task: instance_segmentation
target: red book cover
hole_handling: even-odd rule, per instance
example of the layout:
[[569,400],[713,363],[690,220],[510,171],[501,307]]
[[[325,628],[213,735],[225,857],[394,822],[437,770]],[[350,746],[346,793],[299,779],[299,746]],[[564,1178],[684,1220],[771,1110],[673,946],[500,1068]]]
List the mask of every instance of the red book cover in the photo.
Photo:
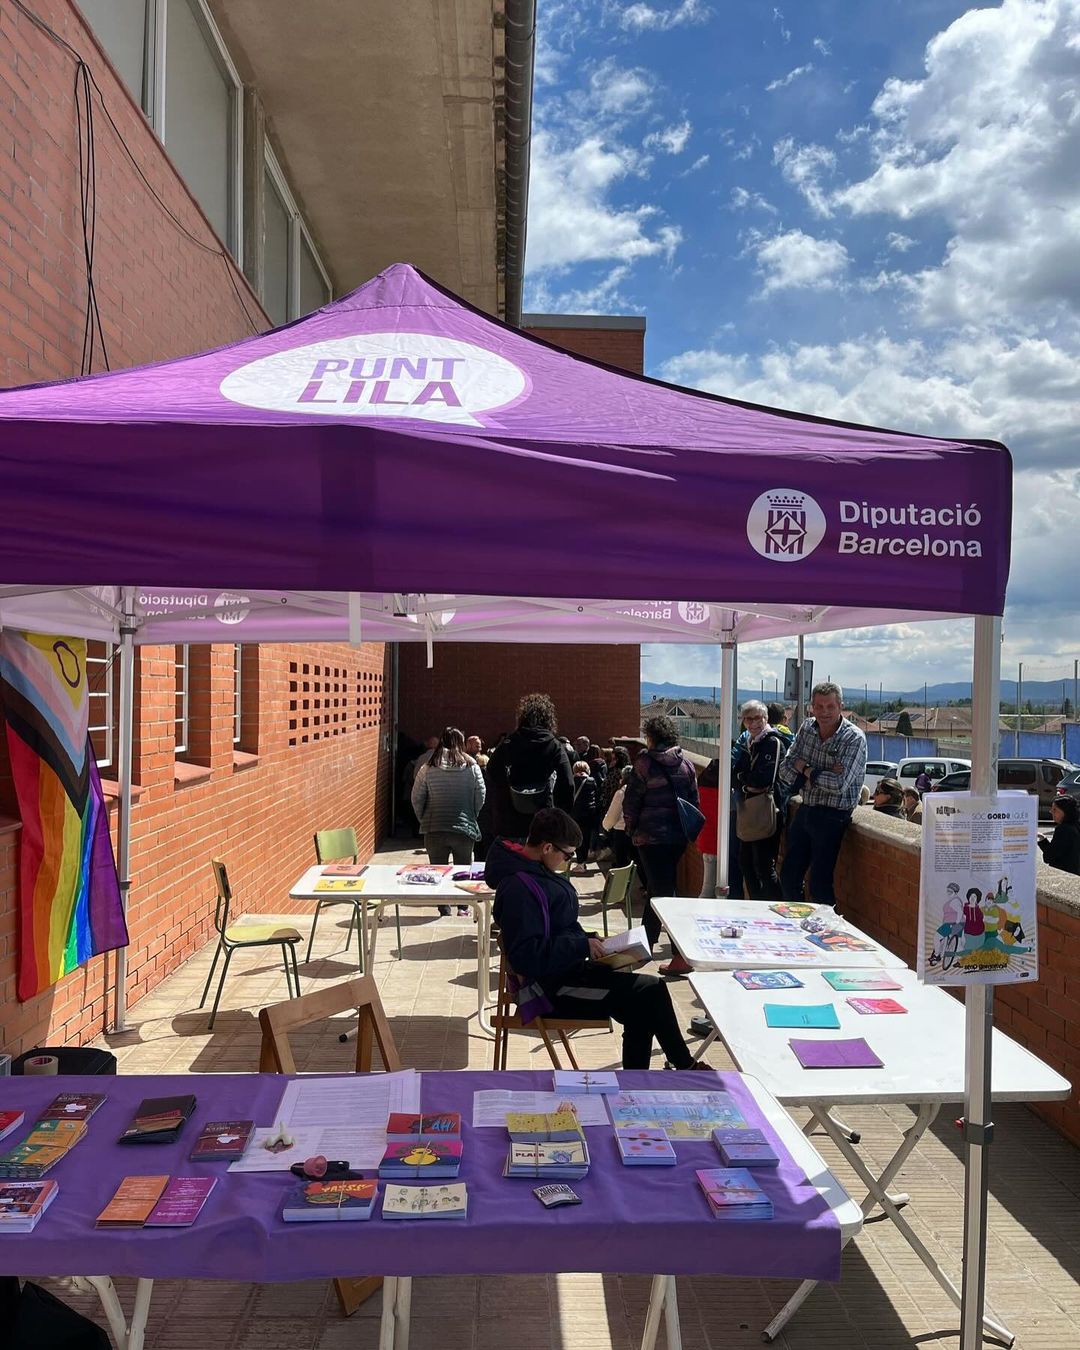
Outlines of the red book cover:
[[2,1110],[0,1114],[0,1140],[20,1126],[24,1122],[25,1114],[22,1110]]

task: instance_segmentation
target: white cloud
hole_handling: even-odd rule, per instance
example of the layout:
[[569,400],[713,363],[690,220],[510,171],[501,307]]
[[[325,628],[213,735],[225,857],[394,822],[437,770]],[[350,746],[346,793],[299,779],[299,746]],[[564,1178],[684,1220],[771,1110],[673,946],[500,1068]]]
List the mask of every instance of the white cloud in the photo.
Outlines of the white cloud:
[[1080,314],[1080,173],[1080,0],[1004,0],[1000,7],[969,10],[927,44],[924,79],[887,81],[874,101],[874,172],[836,193],[833,199],[857,214],[883,213],[907,221],[926,215],[941,216],[953,231],[940,266],[919,272],[912,287],[921,320],[943,324]]
[[678,176],[683,178],[701,170],[710,162],[710,155],[704,154],[695,159],[691,165]]
[[784,43],[790,42],[792,34],[790,29],[786,25],[783,13],[778,7],[774,7],[772,11],[773,20],[778,24],[781,38]]
[[567,314],[579,314],[625,312],[634,310],[634,304],[624,296],[620,288],[631,272],[630,265],[620,264],[612,268],[593,285],[560,289],[543,279],[527,283],[526,308],[531,312]]
[[914,246],[916,241],[908,235],[897,232],[890,232],[886,237],[886,244],[893,251],[902,253],[907,251]]
[[624,263],[659,255],[670,258],[682,235],[676,226],[653,224],[659,210],[652,205],[616,206],[609,197],[616,183],[636,170],[636,156],[626,148],[592,135],[578,144],[560,145],[548,131],[540,131],[534,136],[529,204],[528,269],[533,270],[558,269],[582,262],[611,261]]
[[735,210],[758,209],[766,211],[771,214],[777,214],[777,208],[759,193],[750,191],[740,186],[732,189],[729,204],[730,209]]
[[700,0],[683,0],[673,7],[661,8],[645,3],[634,3],[625,7],[617,6],[618,21],[623,28],[639,32],[650,30],[666,31],[679,26],[704,22],[710,17],[710,9]]
[[783,289],[806,289],[821,290],[836,287],[848,267],[849,259],[846,249],[839,241],[817,239],[797,229],[767,237],[756,236],[750,245],[756,257],[759,272],[764,280],[762,294],[767,295]]
[[826,40],[820,37],[814,37],[812,45],[822,56],[827,57],[831,54],[831,46]]
[[798,145],[792,137],[785,137],[774,145],[773,164],[779,166],[784,179],[795,186],[804,197],[814,214],[823,217],[830,217],[831,211],[828,194],[822,184],[822,178],[836,170],[836,155],[832,150],[817,144]]
[[797,79],[813,71],[814,67],[813,63],[808,63],[791,69],[787,74],[772,81],[764,87],[767,93],[790,85]]
[[680,123],[649,134],[645,137],[644,145],[649,148],[657,149],[671,155],[680,154],[686,147],[692,133],[692,125],[687,119]]
[[592,105],[601,113],[610,116],[644,111],[650,105],[655,89],[654,81],[649,72],[640,67],[630,68],[621,67],[613,58],[607,58],[594,69],[589,78],[589,92]]

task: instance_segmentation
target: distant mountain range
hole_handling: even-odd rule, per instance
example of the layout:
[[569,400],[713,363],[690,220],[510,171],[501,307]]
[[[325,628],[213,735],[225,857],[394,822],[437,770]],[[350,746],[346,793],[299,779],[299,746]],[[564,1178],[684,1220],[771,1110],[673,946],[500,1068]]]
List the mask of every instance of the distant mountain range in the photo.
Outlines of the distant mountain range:
[[[714,693],[719,699],[719,686],[692,686],[666,682],[641,681],[640,696],[643,704],[658,698],[694,698],[712,700]],[[1061,705],[1063,682],[1059,681],[1024,681],[1022,692],[1024,702],[1054,706]],[[953,682],[928,685],[925,694],[927,705],[934,706],[971,698],[971,682]],[[881,690],[881,696],[884,701],[922,706],[925,691],[921,685],[914,691]],[[1016,680],[1002,680],[1000,697],[1003,702],[1016,702]],[[850,705],[863,699],[863,684],[847,684],[844,695]],[[737,702],[762,697],[759,686],[738,689]],[[869,700],[875,704],[878,699],[878,685],[872,684],[865,687]],[[1072,680],[1065,680],[1064,696],[1072,701],[1073,695]],[[767,686],[765,692],[766,702],[775,696]]]

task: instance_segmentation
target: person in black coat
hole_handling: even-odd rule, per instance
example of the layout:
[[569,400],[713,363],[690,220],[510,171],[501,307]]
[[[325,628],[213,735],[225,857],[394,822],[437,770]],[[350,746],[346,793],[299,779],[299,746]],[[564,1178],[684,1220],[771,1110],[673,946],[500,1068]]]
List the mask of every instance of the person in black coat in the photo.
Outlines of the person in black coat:
[[573,764],[574,786],[574,796],[571,813],[582,834],[582,841],[577,850],[576,860],[579,865],[587,870],[588,855],[599,819],[597,782],[591,775],[589,764],[582,759]]
[[1039,839],[1039,846],[1043,853],[1043,859],[1048,865],[1080,876],[1080,802],[1068,795],[1062,795],[1051,804],[1051,812],[1055,825],[1054,833],[1050,839]]
[[657,977],[616,970],[602,963],[602,939],[583,930],[578,917],[578,896],[562,870],[581,844],[581,832],[566,811],[546,808],[533,815],[526,843],[496,839],[486,859],[485,880],[495,891],[493,916],[500,929],[500,946],[512,971],[524,981],[539,983],[551,1005],[550,1016],[589,1019],[611,1017],[623,1025],[622,1068],[649,1069],[654,1038],[670,1064],[677,1069],[693,1068],[693,1060],[682,1037],[666,985]]
[[[741,707],[741,719],[748,736],[741,744],[733,771],[734,780],[742,800],[746,801],[769,792],[776,799],[778,761],[785,753],[783,738],[768,724],[766,706],[759,701],[750,700]],[[739,862],[748,898],[755,901],[774,902],[782,898],[776,871],[776,860],[779,848],[781,821],[778,813],[775,831],[766,839],[739,842]]]
[[[543,694],[529,694],[519,704],[517,729],[495,748],[488,763],[488,781],[491,793],[495,832],[505,838],[525,839],[535,810],[555,807],[570,812],[574,798],[574,785],[570,759],[558,737],[555,709],[551,699]],[[526,790],[515,802],[513,789]],[[531,809],[520,809],[524,801]]]

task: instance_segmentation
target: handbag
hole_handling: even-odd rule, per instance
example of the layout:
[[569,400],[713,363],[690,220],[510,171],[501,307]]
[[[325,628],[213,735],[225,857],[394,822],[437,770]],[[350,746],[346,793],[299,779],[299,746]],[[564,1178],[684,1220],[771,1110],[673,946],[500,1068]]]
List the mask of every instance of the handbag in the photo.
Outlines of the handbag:
[[515,810],[520,814],[528,816],[535,815],[539,810],[549,808],[553,803],[553,792],[557,774],[553,771],[548,780],[544,784],[516,787],[509,780],[509,765],[507,769],[510,796]]
[[770,790],[739,799],[736,811],[736,835],[741,842],[755,842],[771,838],[776,831],[778,823],[778,813],[775,798],[775,790],[782,748],[777,737],[773,781]]
[[666,777],[675,797],[680,827],[687,843],[694,843],[700,834],[705,823],[705,817],[698,807],[681,797],[676,790],[672,775],[665,764],[655,761]]
[[[527,1025],[538,1017],[542,1017],[553,1012],[553,1006],[539,981],[525,981],[508,968],[507,981],[510,994],[516,1006],[523,1025]],[[519,877],[540,905],[543,917],[545,942],[550,939],[550,917],[547,898],[540,884],[529,875],[518,873]]]

